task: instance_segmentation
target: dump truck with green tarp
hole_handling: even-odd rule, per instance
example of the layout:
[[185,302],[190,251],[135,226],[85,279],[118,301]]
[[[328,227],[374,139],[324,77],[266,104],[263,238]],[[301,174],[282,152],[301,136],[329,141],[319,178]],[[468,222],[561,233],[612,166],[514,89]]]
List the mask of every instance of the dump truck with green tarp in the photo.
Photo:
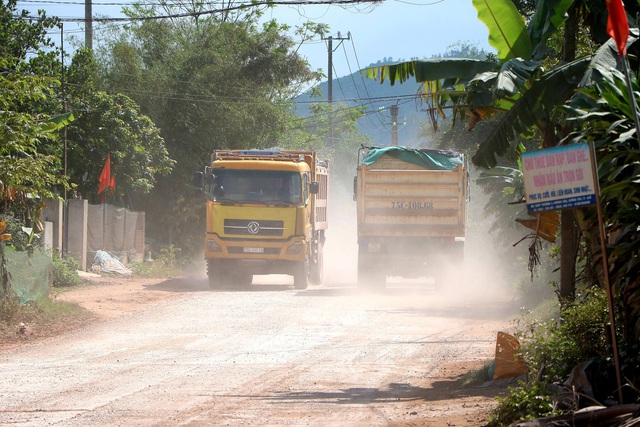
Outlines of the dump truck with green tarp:
[[354,180],[354,199],[357,203],[358,267],[358,286],[383,287],[387,276],[398,276],[407,278],[432,277],[438,287],[447,270],[461,267],[463,260],[468,194],[468,175],[465,158],[462,154],[452,151],[421,149],[393,146],[384,148],[364,147],[359,150],[357,174]]

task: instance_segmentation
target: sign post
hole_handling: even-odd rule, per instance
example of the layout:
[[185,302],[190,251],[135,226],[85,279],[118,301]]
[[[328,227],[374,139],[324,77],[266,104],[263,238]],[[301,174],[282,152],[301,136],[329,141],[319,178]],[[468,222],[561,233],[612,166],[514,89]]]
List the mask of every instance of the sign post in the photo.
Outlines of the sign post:
[[617,344],[612,288],[609,279],[609,271],[606,251],[604,223],[599,195],[595,151],[592,144],[586,143],[581,143],[522,153],[522,160],[527,209],[530,214],[540,214],[544,212],[584,207],[596,204],[601,245],[604,280],[607,293],[613,356],[615,364],[619,401],[623,404],[621,376]]

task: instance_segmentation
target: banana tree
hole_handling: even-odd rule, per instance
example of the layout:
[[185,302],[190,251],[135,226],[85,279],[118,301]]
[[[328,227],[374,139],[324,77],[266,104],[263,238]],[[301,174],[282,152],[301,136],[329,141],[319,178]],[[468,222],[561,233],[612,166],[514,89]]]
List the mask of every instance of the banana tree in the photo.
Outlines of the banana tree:
[[[580,90],[580,96],[574,97],[565,109],[571,120],[575,120],[580,130],[567,138],[567,143],[592,142],[595,146],[598,168],[601,204],[610,238],[607,247],[611,283],[619,296],[620,310],[623,315],[623,330],[625,340],[637,340],[640,335],[640,250],[640,234],[637,229],[640,209],[640,147],[635,130],[625,79],[622,73],[610,69],[600,70],[601,80],[599,84]],[[593,254],[601,254],[599,236],[592,224],[598,224],[595,209],[579,211],[577,216],[587,243],[594,247]],[[631,83],[636,95],[640,89],[637,79]],[[596,255],[594,263],[599,261]]]
[[[464,59],[435,59],[415,60],[364,69],[365,76],[382,82],[389,81],[391,85],[408,81],[412,78],[421,85],[424,97],[442,117],[446,108],[453,109],[453,117],[469,115],[475,120],[490,117],[496,112],[509,112],[499,123],[500,128],[483,143],[473,161],[481,167],[490,168],[496,165],[495,157],[503,154],[516,143],[518,134],[536,130],[543,140],[543,146],[553,146],[561,139],[552,133],[558,122],[558,116],[555,107],[560,106],[572,95],[585,74],[590,74],[589,65],[590,58],[568,61],[545,72],[541,61],[545,58],[549,37],[561,29],[571,8],[580,8],[591,21],[591,32],[596,41],[603,42],[607,40],[605,32],[607,15],[605,2],[594,0],[541,0],[536,3],[536,11],[527,23],[510,0],[473,0],[479,19],[488,27],[490,44],[496,49],[499,62]],[[640,6],[631,4],[627,9],[630,14],[638,10]],[[604,66],[612,65],[608,59]]]
[[[482,142],[472,161],[481,167],[490,168],[497,164],[496,158],[515,148],[520,135],[530,134],[535,130],[542,141],[543,148],[557,145],[563,137],[559,107],[573,95],[579,84],[587,85],[598,77],[598,70],[617,63],[611,43],[607,44],[594,56],[571,61],[571,54],[565,57],[566,61],[546,72],[541,65],[545,56],[549,37],[561,28],[569,16],[575,16],[575,11],[579,9],[592,17],[591,35],[598,41],[606,40],[606,4],[593,0],[539,0],[534,15],[526,22],[510,0],[472,0],[479,18],[488,26],[490,44],[497,50],[500,63],[469,78],[473,71],[468,65],[450,63],[450,75],[445,75],[446,65],[429,60],[387,65],[365,70],[367,76],[383,82],[387,79],[392,83],[407,81],[411,76],[423,86],[426,99],[441,113],[449,105],[455,105],[454,116],[469,113],[473,120],[485,119],[498,111],[506,112],[488,138]],[[561,269],[561,297],[572,299],[575,262],[575,247],[570,250],[574,227],[572,212],[563,213]],[[627,9],[631,15],[638,7],[636,3]],[[576,34],[565,31],[565,41]],[[439,74],[431,70],[441,70]]]
[[[417,83],[421,83],[425,99],[433,103],[435,109],[443,116],[442,110],[447,107],[447,103],[459,104],[454,107],[454,119],[457,114],[465,115],[468,110],[476,120],[494,112],[507,110],[515,102],[520,91],[528,80],[542,72],[540,59],[532,60],[534,51],[543,51],[545,38],[550,34],[549,29],[557,29],[556,25],[561,24],[567,6],[558,7],[556,13],[549,18],[546,32],[537,29],[538,20],[532,20],[530,24],[532,29],[528,30],[524,19],[510,0],[474,0],[473,4],[477,11],[479,19],[485,23],[489,30],[489,42],[496,49],[498,61],[487,60],[485,61],[455,58],[416,60],[369,68],[364,71],[367,77],[383,82],[387,79],[392,86],[397,82],[404,83],[413,77]],[[467,102],[461,106],[458,102],[462,94]],[[533,40],[537,41],[537,45],[533,45]],[[546,17],[550,13],[545,11]]]

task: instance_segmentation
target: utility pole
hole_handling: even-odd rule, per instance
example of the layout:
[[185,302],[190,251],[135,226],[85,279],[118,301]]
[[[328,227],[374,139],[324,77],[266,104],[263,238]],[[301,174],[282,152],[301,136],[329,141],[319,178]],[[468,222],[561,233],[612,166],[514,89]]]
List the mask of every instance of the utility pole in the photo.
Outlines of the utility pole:
[[398,113],[399,109],[398,105],[392,105],[390,108],[391,115],[392,129],[392,146],[398,146]]
[[92,0],[85,0],[85,48],[92,51],[92,46],[93,32],[92,25],[93,21],[92,14]]
[[326,38],[322,36],[322,40],[328,40],[328,93],[327,97],[329,110],[328,115],[328,128],[327,145],[330,146],[333,141],[333,123],[332,104],[333,100],[332,95],[332,91],[333,83],[332,85],[333,75],[333,63],[332,59],[333,49],[333,40],[342,41],[346,40],[350,40],[350,32],[347,33],[347,37],[342,37],[339,31],[337,37],[330,36]]

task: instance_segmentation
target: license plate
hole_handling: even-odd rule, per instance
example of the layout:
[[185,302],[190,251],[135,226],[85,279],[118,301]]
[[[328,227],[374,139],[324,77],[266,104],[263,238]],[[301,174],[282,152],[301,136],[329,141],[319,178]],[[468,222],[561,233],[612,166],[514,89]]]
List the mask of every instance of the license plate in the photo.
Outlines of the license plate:
[[243,250],[244,253],[264,253],[264,248],[260,247],[244,247]]

